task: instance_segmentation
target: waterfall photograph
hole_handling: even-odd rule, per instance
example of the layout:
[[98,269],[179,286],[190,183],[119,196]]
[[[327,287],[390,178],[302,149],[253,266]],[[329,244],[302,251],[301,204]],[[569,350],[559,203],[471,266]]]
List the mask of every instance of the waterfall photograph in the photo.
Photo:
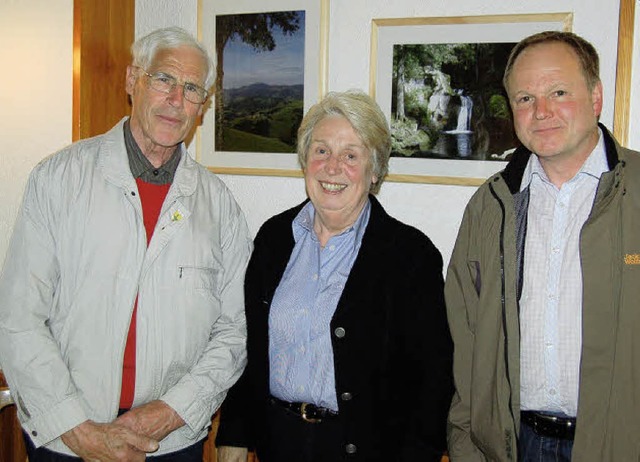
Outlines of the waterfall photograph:
[[515,43],[457,43],[453,44],[405,44],[393,46],[393,70],[391,112],[392,142],[392,157],[470,160],[488,160],[505,161],[518,143],[514,132],[508,101],[502,83],[502,79],[508,56]]

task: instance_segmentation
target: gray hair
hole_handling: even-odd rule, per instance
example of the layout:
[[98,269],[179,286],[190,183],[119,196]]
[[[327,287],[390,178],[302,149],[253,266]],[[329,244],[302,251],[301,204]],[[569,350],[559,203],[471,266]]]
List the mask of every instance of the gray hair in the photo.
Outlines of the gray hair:
[[156,30],[142,37],[134,42],[131,46],[131,53],[133,58],[132,65],[146,69],[150,66],[155,58],[157,53],[162,50],[178,48],[184,46],[191,47],[199,51],[205,60],[206,66],[206,76],[204,84],[204,88],[208,90],[213,83],[214,71],[214,64],[205,47],[190,34],[183,29],[178,27],[169,27]]
[[341,116],[348,120],[364,144],[371,152],[372,173],[377,177],[377,182],[370,185],[370,192],[376,195],[387,173],[391,148],[391,134],[386,118],[375,101],[361,90],[351,90],[344,92],[330,92],[318,103],[311,107],[303,119],[298,131],[297,151],[299,163],[304,171],[306,169],[308,153],[312,138],[312,133],[316,125],[327,116]]

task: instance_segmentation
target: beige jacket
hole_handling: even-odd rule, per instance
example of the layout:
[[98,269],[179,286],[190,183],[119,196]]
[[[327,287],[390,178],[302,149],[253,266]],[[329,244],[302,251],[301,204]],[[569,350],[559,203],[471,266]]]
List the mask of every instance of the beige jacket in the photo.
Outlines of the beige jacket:
[[173,182],[165,200],[151,241],[147,244],[139,195],[129,167],[121,122],[105,135],[78,142],[40,163],[31,174],[0,279],[0,360],[18,407],[20,421],[37,446],[45,445],[51,450],[71,454],[58,436],[89,418],[98,422],[112,422],[118,410],[123,354],[134,302],[137,296],[137,363],[134,406],[160,398],[172,407],[187,423],[163,440],[158,454],[177,451],[205,437],[209,420],[243,370],[246,361],[243,280],[252,245],[242,213],[224,183],[190,158],[184,149]]

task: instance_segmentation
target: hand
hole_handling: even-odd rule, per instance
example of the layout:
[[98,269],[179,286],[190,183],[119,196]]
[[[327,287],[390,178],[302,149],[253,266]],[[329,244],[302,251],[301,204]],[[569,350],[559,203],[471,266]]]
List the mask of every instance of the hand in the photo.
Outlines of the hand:
[[161,400],[155,400],[130,410],[123,414],[114,421],[114,424],[121,425],[139,434],[155,440],[160,441],[176,429],[182,427],[185,423],[175,410]]
[[102,462],[123,461],[139,462],[145,460],[147,452],[155,452],[160,444],[155,440],[136,433],[125,427],[114,424],[101,424],[88,420],[62,435],[62,440],[73,452],[86,461],[98,461]]
[[246,462],[248,457],[248,449],[246,448],[227,446],[220,446],[217,450],[217,462]]

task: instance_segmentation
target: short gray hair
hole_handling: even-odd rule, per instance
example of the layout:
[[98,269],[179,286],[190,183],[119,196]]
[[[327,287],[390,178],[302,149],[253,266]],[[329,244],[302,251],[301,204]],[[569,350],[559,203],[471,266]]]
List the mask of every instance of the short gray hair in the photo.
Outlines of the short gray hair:
[[298,131],[297,151],[299,162],[303,170],[306,169],[308,153],[311,143],[313,130],[320,121],[329,116],[341,116],[348,120],[364,144],[371,152],[372,172],[377,177],[377,182],[370,185],[370,192],[376,195],[388,171],[388,167],[391,148],[391,134],[387,120],[376,102],[361,90],[350,90],[345,92],[330,92],[318,103],[311,107],[303,119]]
[[213,82],[214,70],[214,64],[205,47],[190,34],[183,29],[178,27],[169,27],[156,30],[142,37],[134,42],[131,47],[131,52],[133,60],[132,64],[141,68],[146,69],[150,66],[159,51],[169,49],[173,49],[185,46],[193,48],[199,51],[202,55],[206,64],[204,88],[208,91]]

